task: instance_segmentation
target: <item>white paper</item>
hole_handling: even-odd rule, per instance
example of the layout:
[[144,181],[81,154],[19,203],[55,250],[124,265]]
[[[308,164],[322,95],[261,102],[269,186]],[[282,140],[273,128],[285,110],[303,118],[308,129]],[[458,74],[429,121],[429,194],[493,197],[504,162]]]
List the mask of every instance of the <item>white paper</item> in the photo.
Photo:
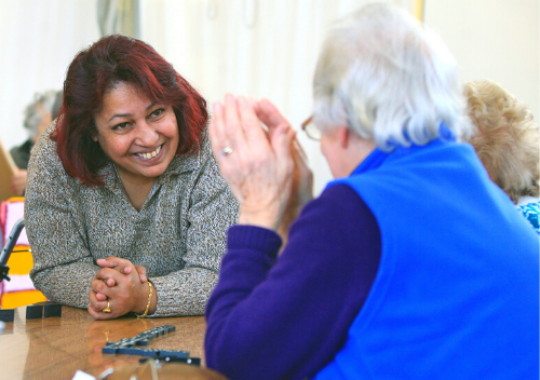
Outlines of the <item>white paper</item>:
[[95,377],[92,376],[80,370],[77,370],[72,380],[96,380]]

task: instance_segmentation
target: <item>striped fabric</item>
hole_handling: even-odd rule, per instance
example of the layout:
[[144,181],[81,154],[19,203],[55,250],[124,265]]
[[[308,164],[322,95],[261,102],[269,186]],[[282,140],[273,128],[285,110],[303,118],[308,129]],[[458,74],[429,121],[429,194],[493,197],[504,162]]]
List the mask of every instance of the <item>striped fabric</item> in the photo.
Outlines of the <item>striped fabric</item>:
[[[33,266],[33,258],[26,234],[24,229],[20,235],[8,262],[10,281],[3,281],[0,284],[0,309],[10,309],[30,304],[37,302],[46,301],[46,297],[40,291],[36,290],[29,276],[30,271]],[[6,243],[8,237],[17,221],[24,216],[24,198],[20,197],[14,197],[0,204],[0,227],[2,231],[2,248]]]
[[531,224],[539,236],[540,234],[540,227],[539,223],[540,209],[540,201],[535,201],[537,202],[533,202],[526,204],[517,206],[519,210],[523,215]]

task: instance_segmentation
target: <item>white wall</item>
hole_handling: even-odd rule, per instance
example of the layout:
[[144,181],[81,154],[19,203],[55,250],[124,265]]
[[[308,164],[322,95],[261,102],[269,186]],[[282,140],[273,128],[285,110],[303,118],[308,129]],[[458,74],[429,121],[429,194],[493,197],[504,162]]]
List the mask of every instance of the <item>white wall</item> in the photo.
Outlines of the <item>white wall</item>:
[[[151,44],[201,91],[210,102],[218,99],[227,91],[271,98],[287,115],[295,128],[311,111],[311,80],[317,53],[325,30],[333,19],[362,5],[368,0],[144,0],[142,38]],[[0,0],[0,137],[8,148],[25,141],[26,133],[22,127],[22,111],[37,91],[61,88],[68,65],[76,53],[99,38],[96,16],[96,0]],[[485,78],[498,81],[531,107],[537,119],[540,115],[539,84],[539,0],[425,0],[425,23],[441,35],[457,58],[462,81]],[[331,177],[325,162],[319,152],[318,144],[301,137],[301,141],[306,147],[315,176],[317,193]],[[244,4],[258,4],[258,16],[253,20],[254,9],[243,10]],[[404,5],[412,4],[415,0],[400,0]]]
[[464,82],[480,79],[490,79],[500,83],[520,100],[529,105],[537,121],[540,117],[540,49],[539,0],[425,0],[425,24],[441,36],[455,56],[459,66],[460,78]]
[[27,133],[22,126],[24,109],[33,99],[35,93],[50,90],[61,90],[67,68],[77,52],[89,45],[100,36],[96,20],[97,0],[0,0],[0,137],[8,149],[27,140]]

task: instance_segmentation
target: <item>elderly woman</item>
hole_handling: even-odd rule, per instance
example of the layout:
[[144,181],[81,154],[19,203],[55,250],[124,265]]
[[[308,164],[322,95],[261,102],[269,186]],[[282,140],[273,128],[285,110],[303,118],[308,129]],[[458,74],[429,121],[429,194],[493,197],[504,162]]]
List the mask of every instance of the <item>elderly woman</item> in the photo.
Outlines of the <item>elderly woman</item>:
[[59,92],[50,90],[40,94],[36,94],[32,103],[27,106],[24,112],[24,127],[28,130],[29,138],[22,145],[14,147],[10,151],[14,161],[19,170],[13,175],[11,183],[11,188],[17,195],[23,195],[27,180],[27,169],[30,157],[30,153],[40,134],[51,122],[55,106],[55,102],[58,96]]
[[388,5],[371,4],[342,22],[330,33],[320,56],[314,80],[314,125],[305,126],[309,136],[320,139],[321,149],[335,177],[319,197],[306,205],[289,231],[287,244],[277,258],[282,242],[277,233],[289,212],[293,190],[304,183],[291,173],[300,168],[294,159],[295,138],[287,122],[267,100],[257,104],[227,96],[224,104],[217,104],[209,132],[221,171],[240,204],[239,224],[228,229],[228,250],[223,259],[219,282],[207,304],[206,364],[234,379],[476,379],[538,379],[539,243],[536,235],[514,208],[506,195],[490,180],[471,146],[458,142],[471,131],[464,117],[464,103],[453,59],[441,41],[422,29],[408,13]]
[[35,146],[29,167],[29,177],[25,208],[26,226],[34,257],[34,267],[30,274],[35,286],[51,300],[86,309],[96,319],[116,318],[130,312],[145,316],[197,315],[203,313],[208,298],[216,283],[228,226],[236,221],[238,205],[220,174],[205,133],[208,118],[205,101],[189,83],[149,46],[142,42],[123,36],[116,35],[103,38],[77,55],[68,68],[64,89],[64,101],[57,122],[44,132]]
[[464,84],[464,92],[467,99],[469,116],[475,126],[475,130],[469,141],[473,146],[491,178],[511,199],[539,233],[539,218],[540,210],[539,195],[540,125],[533,120],[532,112],[514,96],[507,91],[498,83],[488,80],[479,80]]

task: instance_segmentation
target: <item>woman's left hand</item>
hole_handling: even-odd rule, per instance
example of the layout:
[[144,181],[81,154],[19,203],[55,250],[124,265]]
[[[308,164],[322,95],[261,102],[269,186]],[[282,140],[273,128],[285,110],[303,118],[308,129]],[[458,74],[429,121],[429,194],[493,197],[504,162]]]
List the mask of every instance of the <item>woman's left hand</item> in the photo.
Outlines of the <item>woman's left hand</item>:
[[262,127],[255,111],[257,105],[242,97],[236,99],[231,95],[226,95],[225,104],[215,102],[213,110],[214,117],[210,124],[209,131],[213,150],[219,165],[221,173],[228,183],[240,206],[239,224],[249,224],[267,228],[277,231],[290,198],[293,184],[293,174],[295,165],[292,146],[295,138],[295,132],[288,124],[268,125],[268,132]]
[[[307,156],[296,137],[293,144],[291,153],[294,161],[291,195],[280,225],[278,231],[282,238],[284,247],[288,239],[288,232],[291,225],[297,218],[301,210],[313,197],[313,175],[307,163]],[[290,124],[274,105],[269,101],[263,98],[256,106],[257,117],[267,126],[288,125]],[[268,131],[272,132],[273,128]]]
[[[145,282],[141,281],[140,273],[134,265],[128,260],[115,257],[111,257],[98,264],[106,267],[100,270],[96,275],[91,284],[92,288],[89,295],[90,303],[87,311],[96,319],[110,319],[119,317],[129,312],[134,312],[142,314],[146,309],[149,293],[149,285]],[[109,313],[102,311],[109,306],[111,312]]]

